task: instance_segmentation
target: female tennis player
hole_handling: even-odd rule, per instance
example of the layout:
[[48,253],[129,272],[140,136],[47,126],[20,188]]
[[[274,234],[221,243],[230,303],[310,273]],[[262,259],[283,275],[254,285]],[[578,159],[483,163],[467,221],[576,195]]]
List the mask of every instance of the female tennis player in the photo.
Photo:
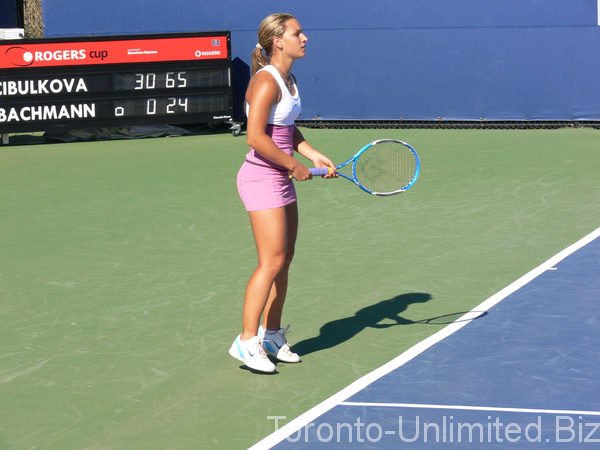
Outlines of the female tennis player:
[[294,251],[298,227],[297,199],[293,180],[302,181],[312,177],[308,168],[294,157],[294,150],[311,161],[315,167],[335,167],[331,161],[308,144],[294,123],[301,110],[300,97],[296,81],[290,72],[294,62],[305,56],[307,38],[297,20],[289,14],[274,14],[264,19],[258,30],[258,43],[252,54],[251,80],[246,93],[247,141],[251,148],[238,174],[237,183],[239,193],[249,215],[258,255],[258,264],[249,281],[245,293],[241,334],[234,340],[229,353],[255,371],[274,372],[276,368],[266,353],[283,362],[300,362],[300,357],[291,351],[286,335],[288,329],[281,326],[282,313],[288,286],[288,274]]

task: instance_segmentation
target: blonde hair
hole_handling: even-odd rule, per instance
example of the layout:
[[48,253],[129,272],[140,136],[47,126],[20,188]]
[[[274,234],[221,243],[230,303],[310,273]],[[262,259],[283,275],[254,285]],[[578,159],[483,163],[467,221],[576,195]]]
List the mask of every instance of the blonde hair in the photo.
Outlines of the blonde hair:
[[285,24],[288,20],[296,18],[290,14],[282,13],[277,13],[269,16],[264,19],[260,25],[258,31],[258,45],[251,54],[251,76],[255,75],[257,71],[269,64],[271,58],[273,53],[273,38],[282,36],[285,32],[286,28]]

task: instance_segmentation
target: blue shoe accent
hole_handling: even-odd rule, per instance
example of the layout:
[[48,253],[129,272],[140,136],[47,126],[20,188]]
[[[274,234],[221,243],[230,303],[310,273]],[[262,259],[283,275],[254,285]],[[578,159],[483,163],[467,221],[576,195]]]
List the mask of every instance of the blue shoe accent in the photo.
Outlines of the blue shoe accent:
[[265,340],[263,341],[269,352],[275,353],[279,350],[274,349],[274,348],[268,340]]
[[239,339],[240,338],[236,338],[236,345],[241,358],[243,359],[241,360],[245,360],[243,352],[240,346]]

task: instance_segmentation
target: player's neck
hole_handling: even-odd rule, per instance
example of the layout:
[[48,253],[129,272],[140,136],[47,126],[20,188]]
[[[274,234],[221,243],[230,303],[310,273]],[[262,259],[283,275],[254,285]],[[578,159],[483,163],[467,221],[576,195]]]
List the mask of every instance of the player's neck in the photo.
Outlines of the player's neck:
[[283,58],[272,58],[270,62],[270,64],[274,66],[281,74],[284,78],[289,76],[293,64],[293,60],[287,60]]

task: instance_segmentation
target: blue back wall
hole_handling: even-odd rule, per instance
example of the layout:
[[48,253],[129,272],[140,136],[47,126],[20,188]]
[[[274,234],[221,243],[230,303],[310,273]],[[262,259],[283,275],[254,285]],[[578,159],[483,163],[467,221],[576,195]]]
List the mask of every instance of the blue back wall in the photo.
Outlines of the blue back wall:
[[302,2],[263,0],[205,2],[185,0],[105,0],[93,3],[68,0],[42,0],[46,37],[221,30],[232,31],[232,55],[235,61],[237,88],[243,90],[251,53],[257,41],[257,28],[263,18],[274,12],[289,12],[297,17],[309,39],[306,57],[294,65],[293,71],[298,78],[303,101],[302,119],[354,120],[360,118],[367,120],[435,120],[442,118],[449,120],[600,120],[600,32],[597,0],[376,0],[366,2],[351,0],[306,0]]

